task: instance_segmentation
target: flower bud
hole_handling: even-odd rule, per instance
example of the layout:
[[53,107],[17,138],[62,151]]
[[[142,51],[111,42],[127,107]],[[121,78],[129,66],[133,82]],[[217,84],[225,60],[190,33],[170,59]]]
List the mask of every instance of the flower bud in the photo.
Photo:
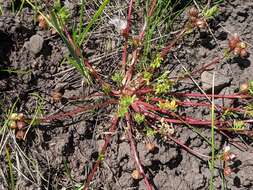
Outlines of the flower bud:
[[201,19],[197,19],[195,23],[195,24],[198,28],[203,29],[207,27],[205,26],[207,26],[205,21]]
[[22,121],[24,120],[24,114],[23,113],[19,113],[17,117],[17,120]]
[[244,92],[248,91],[249,86],[248,83],[244,83],[240,85],[240,92]]
[[246,49],[241,49],[240,53],[240,57],[243,58],[244,58],[248,56],[248,51],[247,53]]
[[147,148],[148,152],[153,152],[154,151],[156,147],[154,143],[147,143],[146,146],[146,150]]
[[233,50],[237,45],[240,41],[239,35],[237,33],[233,35],[229,40],[229,46],[230,50]]
[[133,179],[138,180],[142,178],[142,176],[139,171],[135,169],[135,171],[134,169],[131,175]]
[[223,173],[224,171],[224,176],[228,176],[231,175],[232,171],[230,167],[225,167]]
[[237,47],[235,47],[233,51],[234,55],[237,55],[235,56],[240,55],[241,51],[241,48]]
[[18,129],[23,129],[26,125],[24,121],[17,121],[17,125]]
[[19,140],[24,140],[25,132],[24,130],[18,130],[16,133],[16,138]]
[[39,28],[44,29],[46,29],[48,26],[46,19],[41,15],[40,14],[37,18],[37,19],[39,23],[38,26],[39,24]]
[[194,7],[192,7],[190,8],[188,13],[190,17],[198,17],[198,13],[199,13],[197,9]]
[[223,149],[224,153],[226,153],[230,151],[230,146],[225,146]]
[[52,98],[54,102],[60,102],[62,98],[63,94],[58,90],[54,91],[51,93]]
[[17,128],[17,124],[16,121],[11,120],[10,122],[9,120],[8,127],[11,129],[16,129]]

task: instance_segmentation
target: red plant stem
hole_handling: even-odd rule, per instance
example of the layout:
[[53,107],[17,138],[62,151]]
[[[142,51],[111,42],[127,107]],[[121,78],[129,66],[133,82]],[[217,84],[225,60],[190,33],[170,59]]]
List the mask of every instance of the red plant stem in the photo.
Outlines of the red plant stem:
[[[119,118],[117,115],[115,115],[112,120],[112,124],[109,130],[109,133],[106,135],[104,143],[102,148],[99,154],[100,155],[104,156],[106,152],[108,146],[111,140],[111,138],[117,127],[117,125]],[[88,190],[89,185],[93,178],[98,168],[102,161],[101,159],[98,159],[95,163],[87,178],[87,180],[83,189],[84,190]]]
[[205,65],[199,69],[195,70],[190,73],[190,75],[193,75],[197,73],[201,73],[201,72],[205,71],[205,69],[213,65],[215,65],[219,63],[221,59],[220,57],[215,57],[211,62]]
[[[76,57],[79,58],[81,55],[80,49],[75,43],[71,35],[70,35],[66,26],[62,24],[63,29],[67,37],[67,38],[73,49]],[[101,78],[97,72],[90,64],[88,60],[89,59],[86,59],[82,58],[82,62],[85,68],[86,66],[87,68],[98,81],[101,85],[105,85],[106,84]]]
[[[207,97],[205,96],[210,97],[214,96],[214,98],[219,98],[236,99],[248,99],[253,98],[253,97],[249,95],[245,95],[240,93],[229,94],[227,95],[213,94],[215,95],[209,94],[192,93],[182,93],[170,92],[172,93],[168,93],[168,95],[176,96],[187,97],[199,98],[201,97],[205,98]],[[145,88],[138,90],[137,95],[144,95],[148,93],[154,92],[154,89],[152,88]]]
[[[180,124],[200,126],[205,126],[209,127],[210,126],[212,122],[209,120],[199,120],[188,117],[185,117],[183,118],[179,116],[175,113],[173,112],[169,112],[166,110],[162,110],[159,108],[157,108],[147,103],[143,102],[140,105],[136,100],[131,106],[134,110],[135,111],[145,115],[146,116],[155,120],[161,121],[161,119],[169,123]],[[219,128],[216,128],[220,133],[230,140],[230,143],[234,145],[236,147],[240,149],[245,149],[245,148],[237,143],[233,142],[233,140],[224,132]],[[173,119],[162,117],[152,112],[153,111],[159,111],[166,115],[167,116],[171,116],[171,115],[179,119]],[[232,122],[226,121],[216,121],[215,124],[217,126],[225,126]],[[253,120],[245,120],[242,122],[249,123],[253,123]],[[227,128],[227,129],[223,131],[226,131],[230,128]]]
[[[206,107],[210,107],[210,109],[212,105],[209,103],[200,103],[188,101],[187,102],[177,101],[176,100],[176,104],[182,106],[188,106],[199,107],[199,106]],[[227,110],[234,111],[238,112],[245,113],[245,110],[243,109],[238,108],[234,108],[226,107],[218,105],[215,105],[215,107],[216,107],[223,110]],[[166,100],[165,99],[157,98],[151,98],[149,99],[155,102],[166,102]]]
[[148,12],[148,17],[151,17],[153,14],[154,10],[156,6],[157,0],[153,0],[150,5],[150,8]]
[[126,41],[123,48],[122,59],[122,66],[124,73],[125,71],[125,70],[127,59],[127,52],[128,42]]
[[135,66],[137,62],[137,59],[139,54],[139,50],[137,48],[133,53],[133,57],[129,68],[126,73],[125,80],[125,85],[126,87],[129,83],[131,81]]
[[130,0],[129,6],[128,9],[127,24],[127,25],[123,32],[123,36],[125,37],[125,43],[123,49],[122,58],[122,62],[123,70],[125,70],[125,68],[127,60],[127,52],[128,42],[129,32],[131,29],[131,17],[133,5],[134,1],[132,0]]
[[213,65],[215,65],[219,63],[221,59],[220,57],[215,57],[211,62],[203,66],[199,69],[193,71],[189,73],[187,73],[184,75],[180,77],[174,76],[176,77],[172,77],[172,78],[176,78],[177,80],[178,81],[183,80],[187,78],[189,78],[189,76],[192,76],[196,74],[197,73],[201,74],[201,73],[207,69],[209,67]]
[[[200,120],[194,119],[187,117],[182,118],[182,120],[177,119],[173,119],[165,117],[160,116],[152,112],[153,111],[160,111],[159,110],[159,108],[155,108],[150,111],[151,110],[147,110],[147,106],[145,109],[136,109],[135,105],[132,105],[132,108],[137,112],[144,114],[146,116],[159,121],[162,119],[166,122],[171,123],[177,124],[181,124],[198,125],[210,125],[211,123],[211,121],[207,120]],[[165,114],[165,111],[162,113]],[[182,121],[183,120],[185,121]]]
[[67,38],[69,41],[73,49],[76,56],[76,57],[80,57],[81,54],[80,49],[74,41],[71,35],[70,35],[66,26],[62,24],[63,29],[67,37]]
[[105,86],[103,85],[107,85],[111,86],[109,84],[102,80],[98,73],[90,64],[88,60],[88,59],[83,58],[82,62],[83,62],[84,65],[91,73],[100,84],[100,85]]
[[128,35],[131,28],[131,17],[133,6],[134,0],[130,0],[129,6],[128,9],[127,26],[126,30],[128,31],[126,31]]
[[[168,111],[152,105],[148,103],[137,100],[130,106],[137,112],[138,112],[142,113],[147,116],[157,120],[159,121],[163,118],[164,121],[166,122],[178,124],[198,125],[207,125],[207,126],[211,124],[211,120],[204,120],[196,119],[189,117],[181,117],[176,114],[176,113]],[[173,119],[165,117],[162,117],[152,112],[153,111],[157,111],[167,116],[172,116],[178,118],[180,119]],[[229,121],[218,121],[220,120],[214,122],[216,126],[220,125],[226,125],[230,123]],[[245,123],[253,123],[253,119],[249,119],[251,120],[241,120]]]
[[213,94],[208,94],[192,93],[171,93],[169,94],[177,96],[190,97],[202,97],[206,98],[207,97],[205,96],[210,97],[214,96],[214,98],[220,98],[235,99],[245,99],[252,98],[252,96],[247,95],[243,95],[238,93],[226,95],[220,95],[216,94],[212,95]]
[[58,120],[67,119],[65,118],[70,117],[79,113],[81,113],[85,111],[101,108],[106,107],[109,105],[113,104],[117,104],[119,102],[116,100],[111,99],[103,103],[98,103],[94,105],[94,103],[93,103],[90,105],[86,106],[82,106],[70,111],[58,113],[53,115],[47,116],[40,119],[38,119],[42,122],[50,122],[54,120]]
[[[129,68],[126,73],[126,75],[123,81],[124,81],[124,85],[123,86],[129,85],[127,84],[131,81],[132,77],[139,54],[140,49],[139,48],[135,49],[133,53],[132,52],[133,56],[133,57]],[[139,34],[139,42],[140,44],[143,40],[145,35],[145,30],[147,25],[146,20],[142,29]],[[149,17],[152,16],[154,10],[156,5],[156,0],[153,0],[151,3],[150,10],[149,8],[148,15]],[[123,64],[124,62],[124,55],[123,57]],[[125,61],[126,63],[126,60]]]
[[[170,135],[166,135],[166,137],[167,137],[171,140],[177,144],[181,146],[187,151],[197,157],[202,158],[210,159],[210,156],[205,155],[200,153],[196,151],[195,151],[184,144],[179,140],[175,138],[174,138]],[[158,132],[159,132],[159,128],[154,126],[155,125],[151,125],[152,129],[153,128]]]
[[[150,7],[149,5],[150,9],[148,11],[147,17],[151,17],[153,14],[154,10],[156,6],[157,0],[153,0],[150,4]],[[142,42],[144,38],[145,32],[147,25],[147,21],[145,20],[143,27],[140,33],[139,34],[139,41]]]
[[137,165],[138,170],[143,177],[144,179],[144,181],[148,190],[152,190],[153,189],[151,185],[148,180],[147,176],[145,174],[144,170],[140,161],[136,147],[135,142],[132,135],[132,128],[131,121],[128,111],[126,114],[127,129],[129,142],[130,142],[131,151],[133,155],[135,161],[136,167]]

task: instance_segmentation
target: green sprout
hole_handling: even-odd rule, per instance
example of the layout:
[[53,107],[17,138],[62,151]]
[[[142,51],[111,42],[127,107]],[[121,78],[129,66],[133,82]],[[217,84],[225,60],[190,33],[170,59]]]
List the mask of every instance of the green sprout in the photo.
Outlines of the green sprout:
[[139,113],[135,113],[134,115],[134,119],[138,124],[139,125],[144,122],[145,118],[145,116],[144,115]]
[[156,84],[154,85],[155,93],[158,94],[162,94],[167,93],[171,91],[173,85],[173,81],[169,80],[168,77],[168,72],[166,72],[160,76],[157,80]]
[[153,63],[151,63],[150,67],[151,65],[151,68],[155,69],[159,68],[161,63],[163,60],[163,59],[160,54],[157,54],[156,58],[154,59]]
[[117,72],[113,74],[112,79],[113,81],[117,83],[118,86],[120,86],[122,82],[123,78],[123,75],[121,73]]
[[111,93],[111,89],[110,85],[106,84],[104,84],[102,88],[102,91],[107,95],[109,95],[110,91]]
[[172,101],[165,100],[167,101],[163,102],[159,101],[158,106],[159,108],[168,110],[175,111],[176,110],[178,105],[177,104],[175,99],[170,100]]
[[144,80],[145,80],[147,85],[151,84],[150,83],[150,81],[153,75],[151,75],[153,74],[147,71],[144,71],[143,76]]
[[240,121],[234,121],[233,124],[233,129],[236,130],[243,130],[245,127],[245,123],[246,122],[242,121],[238,120]]
[[105,159],[105,155],[103,154],[99,154],[98,159],[99,161],[103,161]]
[[216,5],[212,6],[214,7],[204,9],[203,11],[203,15],[207,21],[208,20],[213,19],[215,16],[219,14],[219,7]]
[[222,115],[222,117],[224,120],[232,118],[237,118],[238,116],[239,115],[235,112],[231,110],[226,109]]
[[245,108],[246,111],[245,112],[246,115],[253,117],[253,104],[248,104]]
[[253,80],[250,80],[248,83],[248,91],[249,95],[253,96]]
[[70,12],[68,8],[64,6],[61,5],[61,1],[59,0],[57,1],[56,1],[54,5],[54,9],[55,13],[56,13],[63,23],[66,23],[70,17]]
[[134,102],[135,98],[135,96],[124,96],[122,97],[121,98],[119,104],[118,114],[120,117],[124,117],[128,110],[128,107]]
[[145,126],[144,131],[145,131],[147,136],[150,137],[154,137],[157,133],[158,132],[153,129],[147,126]]

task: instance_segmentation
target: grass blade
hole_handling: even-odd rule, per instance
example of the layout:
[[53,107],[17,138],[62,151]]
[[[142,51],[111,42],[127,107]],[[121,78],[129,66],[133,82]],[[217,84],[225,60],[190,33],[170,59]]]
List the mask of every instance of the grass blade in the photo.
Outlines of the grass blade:
[[92,19],[91,19],[86,27],[82,33],[81,36],[80,40],[78,45],[80,46],[84,41],[86,38],[88,33],[93,25],[95,24],[99,17],[102,13],[107,5],[110,1],[111,0],[104,0],[103,2],[98,9]]

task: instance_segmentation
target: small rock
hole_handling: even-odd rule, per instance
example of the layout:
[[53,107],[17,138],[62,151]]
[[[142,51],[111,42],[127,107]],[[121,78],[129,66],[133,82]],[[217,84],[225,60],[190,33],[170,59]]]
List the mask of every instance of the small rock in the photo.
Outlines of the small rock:
[[[220,74],[216,73],[214,81],[214,87],[216,92],[216,94],[218,90],[219,92],[224,88],[229,85],[230,81],[231,83],[231,78]],[[205,71],[201,74],[201,78],[202,86],[203,90],[208,91],[212,89],[213,84],[213,73],[209,71]]]
[[39,35],[35,34],[37,35],[33,35],[30,39],[29,42],[24,45],[34,54],[36,54],[40,52],[43,46],[44,38]]

